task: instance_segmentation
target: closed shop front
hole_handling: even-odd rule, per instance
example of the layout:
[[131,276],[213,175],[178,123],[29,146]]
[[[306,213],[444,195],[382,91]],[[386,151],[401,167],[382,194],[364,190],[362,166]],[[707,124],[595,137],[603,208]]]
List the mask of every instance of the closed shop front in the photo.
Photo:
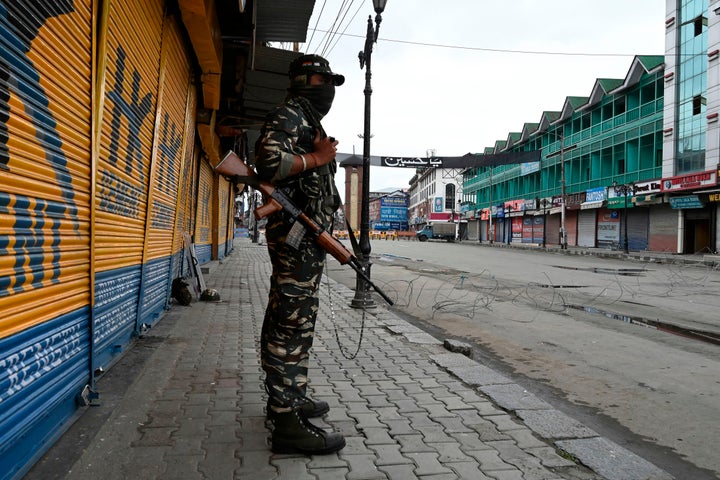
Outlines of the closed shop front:
[[468,241],[478,241],[480,238],[479,234],[480,226],[480,222],[476,219],[472,220],[469,220],[467,224],[467,229]]
[[527,243],[542,244],[544,235],[544,215],[527,215],[521,218],[523,219],[522,227],[522,242]]
[[225,257],[231,250],[231,245],[233,229],[232,225],[233,223],[232,215],[233,211],[233,205],[231,202],[233,186],[222,176],[218,178],[219,185],[218,192],[218,234],[218,252],[216,258],[221,259]]
[[597,223],[596,246],[600,248],[613,249],[620,249],[624,248],[621,232],[621,228],[625,228],[621,224],[621,212],[616,209],[610,209],[602,208],[597,211]]
[[214,206],[215,195],[213,195],[214,187],[214,177],[213,170],[206,158],[202,159],[200,163],[198,193],[194,240],[196,254],[199,262],[204,263],[208,261],[212,258],[212,239],[213,235],[212,224],[212,213]]
[[597,209],[587,209],[579,211],[578,222],[578,246],[587,247],[595,247],[596,245]]
[[624,236],[624,228],[627,228],[628,242],[629,251],[643,251],[648,250],[649,240],[649,209],[639,207],[627,209],[627,222],[621,231]]
[[574,246],[578,245],[578,216],[579,210],[568,210],[566,213],[566,221],[567,241],[569,246]]
[[[143,282],[149,276],[162,275],[144,262],[148,259],[148,230],[159,230],[157,222],[162,220],[151,211],[155,192],[151,191],[151,175],[159,175],[153,168],[153,145],[160,84],[161,46],[163,42],[164,8],[160,2],[146,2],[139,0],[110,1],[107,22],[99,27],[106,31],[105,70],[99,72],[106,98],[100,116],[94,239],[96,276],[94,285],[96,297],[94,312],[93,367],[107,370],[131,340],[136,331],[145,306],[141,301]],[[163,207],[163,199],[158,198],[158,210]]]
[[649,212],[649,241],[648,250],[659,252],[663,252],[676,253],[678,246],[678,234],[679,220],[678,211],[671,208],[669,204],[651,205]]
[[166,16],[164,20],[158,96],[158,106],[153,143],[155,148],[150,173],[149,220],[146,224],[145,246],[143,255],[142,292],[143,299],[137,321],[141,324],[152,324],[168,305],[170,295],[173,253],[182,250],[182,245],[176,227],[178,220],[180,181],[184,168],[185,150],[192,148],[187,145],[193,141],[192,131],[188,132],[187,124],[194,119],[188,116],[190,79],[189,53],[184,48],[179,24],[176,18]]
[[546,244],[553,245],[560,245],[560,234],[561,218],[560,214],[555,214],[553,215],[547,215],[547,223],[545,233]]
[[90,0],[55,1],[53,9],[31,8],[32,2],[0,1],[0,181],[0,479],[20,477],[29,461],[46,448],[53,437],[76,411],[76,398],[90,381],[90,313],[92,289],[91,254],[91,183],[93,16]]

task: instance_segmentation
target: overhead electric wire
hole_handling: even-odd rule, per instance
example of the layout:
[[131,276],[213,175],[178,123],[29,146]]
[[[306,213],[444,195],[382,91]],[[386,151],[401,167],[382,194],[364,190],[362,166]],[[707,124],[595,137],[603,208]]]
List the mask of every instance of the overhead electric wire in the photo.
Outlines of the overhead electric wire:
[[[326,30],[317,28],[328,0],[324,0],[310,39],[307,43],[307,52],[311,51],[310,47],[316,32],[325,34],[314,49],[316,53],[320,49],[320,55],[325,56],[330,54],[343,36],[364,39],[365,35],[345,33],[363,6],[362,0],[350,19],[346,22],[347,15],[356,0],[343,0],[341,5],[330,28]],[[634,57],[638,54],[624,53],[611,53],[571,52],[535,50],[526,50],[480,47],[475,47],[403,40],[379,37],[377,41],[382,42],[437,48],[496,53],[535,55],[573,56],[582,57]],[[340,33],[340,28],[345,25]]]
[[328,56],[334,46],[344,34],[347,29],[350,25],[357,14],[358,10],[363,6],[361,2],[361,4],[350,19],[345,25],[345,27],[341,33],[337,33],[337,32],[344,22],[351,7],[354,1],[352,0],[348,5],[343,14],[343,16],[338,25],[338,27],[334,35],[330,37],[328,42],[322,54],[324,56]]
[[[328,44],[329,40],[332,36],[336,34],[337,27],[338,21],[342,14],[346,4],[347,0],[343,0],[343,1],[337,12],[331,25],[328,30],[318,30],[319,32],[323,32],[324,34],[313,51],[317,53],[318,51],[322,52],[323,46]],[[308,44],[308,51],[312,50]],[[319,21],[321,18],[321,14],[318,19]]]
[[347,23],[342,33],[338,34],[334,37],[336,37],[334,44],[328,49],[327,54],[329,55],[338,43],[341,37],[344,36],[347,29],[352,23],[355,17],[356,17],[360,10],[363,6],[362,2],[353,15]]
[[[437,48],[464,50],[498,53],[524,54],[541,55],[549,55],[572,56],[619,57],[636,56],[636,54],[612,53],[598,53],[576,52],[543,51],[521,50],[480,47],[471,47],[459,45],[452,45],[423,42],[418,42],[378,37],[378,42],[385,42]],[[344,32],[340,34],[335,33],[334,35],[338,35],[364,39],[366,35],[350,34]],[[317,31],[323,32],[322,29]]]
[[315,28],[313,29],[312,34],[310,40],[307,42],[308,48],[312,42],[314,35],[316,31],[320,31],[317,28],[319,22],[321,18],[327,2],[327,0],[324,0],[320,12],[318,16],[315,24]]
[[354,0],[346,1],[348,0],[343,0],[342,4],[331,29],[331,35],[325,37],[326,39],[324,46],[320,54],[322,56],[327,56],[328,51],[331,44],[336,36],[343,35],[337,33],[341,27],[346,17],[349,10],[354,2]]

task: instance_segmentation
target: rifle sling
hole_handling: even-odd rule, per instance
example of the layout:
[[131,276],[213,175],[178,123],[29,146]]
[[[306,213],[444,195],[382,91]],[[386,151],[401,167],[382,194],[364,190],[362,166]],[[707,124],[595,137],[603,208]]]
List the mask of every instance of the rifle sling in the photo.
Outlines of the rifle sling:
[[349,236],[350,241],[354,254],[358,259],[362,259],[363,256],[356,239],[352,228],[349,222],[349,219],[346,218],[346,224]]

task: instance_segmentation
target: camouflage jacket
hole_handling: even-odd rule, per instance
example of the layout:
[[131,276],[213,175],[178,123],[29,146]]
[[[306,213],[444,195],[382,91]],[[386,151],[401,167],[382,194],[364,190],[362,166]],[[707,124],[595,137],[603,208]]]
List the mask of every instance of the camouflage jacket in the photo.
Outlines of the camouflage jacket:
[[311,153],[316,132],[316,128],[323,132],[321,124],[314,126],[310,116],[305,111],[301,102],[296,98],[289,98],[284,104],[272,110],[267,117],[255,147],[255,167],[260,178],[270,182],[287,193],[298,207],[326,229],[330,227],[333,214],[340,205],[340,200],[334,181],[334,175],[337,168],[334,159],[329,165],[320,167],[295,175],[290,175],[294,155]]

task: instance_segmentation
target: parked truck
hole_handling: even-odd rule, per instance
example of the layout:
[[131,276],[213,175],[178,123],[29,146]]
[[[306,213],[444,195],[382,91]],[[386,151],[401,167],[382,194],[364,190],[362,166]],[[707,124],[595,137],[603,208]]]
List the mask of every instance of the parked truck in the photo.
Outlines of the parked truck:
[[423,242],[429,239],[439,239],[446,240],[450,242],[454,242],[456,235],[456,227],[455,223],[443,222],[426,225],[423,229],[416,232],[416,237],[419,241]]

